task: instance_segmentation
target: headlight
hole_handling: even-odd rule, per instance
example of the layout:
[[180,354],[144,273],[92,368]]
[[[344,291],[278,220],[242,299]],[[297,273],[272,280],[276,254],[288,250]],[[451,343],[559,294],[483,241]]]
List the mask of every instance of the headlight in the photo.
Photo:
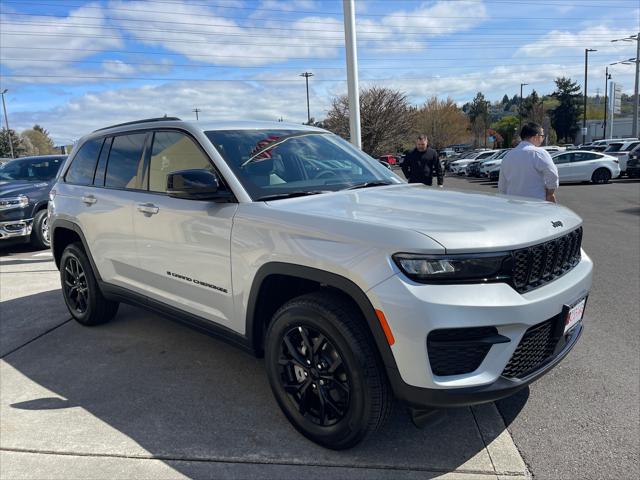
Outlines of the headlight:
[[18,208],[24,208],[28,206],[29,202],[29,198],[24,195],[19,195],[18,197],[4,198],[0,199],[0,210],[4,210]]
[[397,266],[411,279],[423,283],[443,283],[486,282],[507,281],[510,277],[511,253],[495,253],[485,254],[440,256],[434,255],[422,255],[399,253],[392,257]]

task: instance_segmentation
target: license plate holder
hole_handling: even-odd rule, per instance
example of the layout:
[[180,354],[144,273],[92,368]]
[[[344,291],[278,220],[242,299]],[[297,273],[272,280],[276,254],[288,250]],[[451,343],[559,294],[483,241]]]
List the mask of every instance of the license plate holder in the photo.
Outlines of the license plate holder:
[[565,305],[563,310],[564,328],[564,334],[566,334],[578,324],[582,321],[587,300],[588,296],[586,295],[570,305]]

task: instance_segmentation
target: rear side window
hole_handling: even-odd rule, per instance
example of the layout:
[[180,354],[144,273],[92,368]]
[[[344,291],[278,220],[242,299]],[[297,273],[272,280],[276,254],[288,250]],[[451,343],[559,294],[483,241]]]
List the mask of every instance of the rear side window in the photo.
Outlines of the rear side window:
[[139,181],[139,169],[144,148],[146,133],[125,135],[114,137],[108,160],[105,181],[105,186],[111,188],[132,189],[136,189],[140,188]]
[[149,190],[153,192],[165,192],[167,184],[167,174],[177,171],[191,169],[213,169],[208,158],[194,142],[191,138],[179,132],[163,131],[155,132],[150,162],[149,175]]
[[103,139],[90,140],[84,143],[74,158],[65,176],[65,181],[69,183],[81,185],[91,185],[93,182],[94,173],[97,161],[102,147]]

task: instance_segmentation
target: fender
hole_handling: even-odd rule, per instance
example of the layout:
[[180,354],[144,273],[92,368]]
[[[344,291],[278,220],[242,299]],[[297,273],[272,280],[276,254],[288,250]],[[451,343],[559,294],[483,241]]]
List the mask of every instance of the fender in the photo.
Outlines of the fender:
[[371,302],[359,286],[350,280],[342,276],[322,270],[300,265],[278,262],[271,262],[263,265],[257,271],[252,284],[248,302],[246,317],[246,328],[247,336],[253,341],[255,351],[260,351],[260,343],[264,334],[263,325],[255,321],[257,303],[262,284],[268,276],[276,274],[299,278],[316,282],[334,288],[343,292],[356,302],[363,314],[383,362],[390,376],[398,373],[397,365]]
[[50,226],[50,236],[51,250],[54,254],[54,258],[57,268],[59,268],[59,256],[56,255],[55,244],[55,233],[56,229],[61,228],[73,231],[75,233],[79,236],[85,252],[91,264],[96,280],[100,283],[102,283],[102,279],[96,265],[88,246],[88,244],[80,226],[73,222],[62,219],[56,219]]

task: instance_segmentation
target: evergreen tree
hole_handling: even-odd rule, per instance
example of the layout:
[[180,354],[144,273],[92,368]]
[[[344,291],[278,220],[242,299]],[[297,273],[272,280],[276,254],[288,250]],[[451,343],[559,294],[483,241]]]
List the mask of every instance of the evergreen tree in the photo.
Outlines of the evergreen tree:
[[9,140],[10,136],[13,149],[14,159],[24,153],[24,146],[20,138],[13,129],[7,130],[3,128],[0,132],[0,157],[11,158],[11,150]]
[[559,138],[566,142],[570,139],[573,141],[575,133],[578,131],[577,121],[581,113],[579,102],[581,87],[569,78],[562,77],[555,79],[556,89],[551,96],[555,98],[561,103],[550,113],[551,123]]

